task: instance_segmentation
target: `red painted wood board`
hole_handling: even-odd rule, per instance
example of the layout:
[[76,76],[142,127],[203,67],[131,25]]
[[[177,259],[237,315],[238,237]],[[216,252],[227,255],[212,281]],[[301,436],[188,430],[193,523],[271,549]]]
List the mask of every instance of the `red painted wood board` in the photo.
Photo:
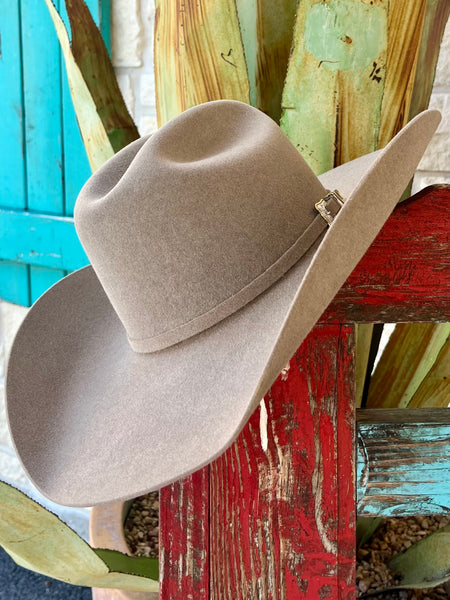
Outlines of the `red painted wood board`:
[[162,489],[160,495],[160,511],[159,515],[160,525],[159,555],[160,565],[160,598],[175,600],[207,600],[209,596],[209,467],[205,467],[183,480]]
[[[184,596],[180,594],[178,563],[183,557],[165,546],[164,530],[171,530],[173,548],[178,537],[186,545],[187,533],[181,510],[173,517],[170,512],[163,512],[161,519],[162,582],[167,578],[161,598],[208,598],[220,600],[293,598],[297,600],[319,598],[338,600],[355,597],[354,580],[354,540],[355,503],[354,490],[354,347],[352,326],[323,324],[316,327],[291,360],[289,370],[278,378],[265,400],[267,415],[267,449],[261,446],[261,407],[257,410],[234,445],[210,467],[209,488],[210,507],[208,520],[203,507],[197,518],[209,522],[209,543],[197,549],[205,559],[202,568],[209,570],[209,591],[206,587],[206,574],[197,573],[198,586],[191,575]],[[450,319],[450,187],[435,186],[425,190],[397,207],[373,244],[322,317],[321,321],[342,322],[438,321]],[[184,502],[192,505],[197,494],[205,498],[207,484],[205,475],[199,488],[194,489],[190,480],[161,490],[161,505]]]
[[428,322],[450,321],[450,186],[432,186],[399,204],[363,258],[321,318],[325,322]]
[[[289,369],[278,378],[264,401],[264,409],[258,408],[237,440],[228,451],[210,466],[209,489],[209,548],[204,537],[202,547],[196,547],[197,554],[207,557],[202,568],[209,572],[209,595],[205,594],[206,573],[198,572],[196,582],[191,572],[188,580],[182,576],[183,596],[180,578],[189,544],[183,505],[191,506],[197,496],[207,497],[208,478],[204,475],[197,489],[190,480],[161,489],[160,504],[162,598],[209,598],[217,600],[260,599],[311,600],[315,598],[338,600],[354,598],[355,577],[354,431],[354,335],[352,325],[336,325],[317,326],[291,360]],[[196,520],[205,522],[202,531],[207,529],[208,517],[203,510],[196,515]],[[164,532],[170,532],[170,545]]]

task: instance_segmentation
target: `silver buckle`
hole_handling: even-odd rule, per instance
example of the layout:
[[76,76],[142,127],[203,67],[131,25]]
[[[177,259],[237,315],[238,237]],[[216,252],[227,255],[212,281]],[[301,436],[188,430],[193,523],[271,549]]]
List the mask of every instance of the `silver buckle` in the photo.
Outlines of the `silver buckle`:
[[[330,225],[344,204],[344,199],[337,189],[333,191],[329,191],[327,195],[319,201],[315,203],[315,207],[319,213],[324,219],[328,225]],[[330,210],[332,203],[335,209],[333,214]]]

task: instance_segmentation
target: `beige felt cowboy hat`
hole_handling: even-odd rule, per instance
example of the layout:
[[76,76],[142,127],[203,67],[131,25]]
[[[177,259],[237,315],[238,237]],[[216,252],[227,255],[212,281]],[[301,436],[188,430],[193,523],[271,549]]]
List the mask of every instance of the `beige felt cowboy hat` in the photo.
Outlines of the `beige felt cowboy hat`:
[[385,148],[316,177],[273,120],[252,107],[235,101],[216,101],[192,108],[166,124],[151,137],[140,139],[117,154],[91,177],[77,199],[75,225],[92,265],[75,272],[52,287],[33,305],[15,339],[7,374],[7,408],[12,438],[27,473],[42,493],[60,504],[89,505],[133,497],[163,486],[209,463],[232,443],[267,390],[362,257],[404,191],[441,117],[437,111],[426,111],[409,123]]

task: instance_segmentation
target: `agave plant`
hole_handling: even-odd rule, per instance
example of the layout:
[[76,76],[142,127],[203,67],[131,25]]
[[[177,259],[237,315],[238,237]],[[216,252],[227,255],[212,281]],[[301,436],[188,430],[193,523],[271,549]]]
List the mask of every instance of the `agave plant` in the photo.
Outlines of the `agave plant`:
[[109,549],[93,549],[76,533],[56,516],[20,491],[0,480],[0,544],[18,565],[65,582],[82,586],[106,588],[121,588],[136,591],[158,592],[158,559],[142,557],[131,557]]

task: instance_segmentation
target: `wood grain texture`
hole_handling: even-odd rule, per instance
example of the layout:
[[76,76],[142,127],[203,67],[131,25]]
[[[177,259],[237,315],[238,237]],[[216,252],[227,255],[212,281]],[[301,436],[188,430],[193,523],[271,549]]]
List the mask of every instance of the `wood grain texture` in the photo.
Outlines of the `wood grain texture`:
[[[24,157],[25,127],[23,97],[23,85],[21,63],[22,48],[21,33],[21,5],[20,0],[0,3],[1,43],[0,70],[0,84],[2,91],[0,98],[0,111],[2,115],[3,142],[0,146],[0,169],[2,184],[0,192],[0,206],[9,208],[22,209],[26,208],[27,198],[26,174]],[[3,249],[0,245],[0,297],[7,301],[27,305],[30,301],[29,278],[29,269],[26,265],[14,263],[5,259],[3,255]]]
[[[389,411],[379,410],[358,410],[358,417],[364,415],[363,420],[359,419],[358,426],[358,441],[364,448],[364,453],[358,453],[358,461],[365,463],[358,465],[358,516],[403,516],[417,514],[450,513],[450,483],[448,475],[450,471],[450,409],[429,411],[400,409]],[[404,417],[405,412],[411,417],[406,423]],[[424,419],[420,413],[425,413]]]
[[210,559],[209,548],[209,466],[182,480],[160,490],[160,538],[159,542],[160,598],[169,600],[209,600],[209,563]]
[[234,99],[249,103],[249,88],[247,72],[236,7],[234,0],[219,2],[212,0],[157,0],[155,20],[155,79],[158,122],[160,126],[187,108],[209,101],[220,99]]
[[[1,103],[6,131],[1,170],[3,184],[0,206],[14,208],[16,212],[1,210],[0,261],[0,294],[3,299],[29,306],[51,285],[67,274],[66,267],[60,264],[70,261],[74,269],[88,263],[70,221],[63,222],[41,213],[56,215],[71,214],[76,195],[90,173],[65,79],[57,38],[44,3],[39,3],[23,0],[9,5],[2,19],[2,54],[0,58],[0,78],[5,84]],[[97,19],[105,16],[108,8],[106,0],[87,0]],[[35,213],[19,211],[27,208]],[[12,264],[17,256],[20,263]],[[57,5],[65,5],[62,0]]]
[[320,319],[324,322],[414,322],[427,321],[431,322],[450,321],[450,186],[431,186],[398,206],[388,220],[376,239]]
[[20,263],[57,270],[61,272],[74,270],[87,265],[89,261],[77,236],[72,218],[62,216],[46,215],[21,211],[4,210],[0,209],[0,247],[2,255],[5,259],[16,261]]
[[[22,0],[22,47],[25,129],[27,185],[27,209],[54,214],[63,214],[64,186],[62,169],[63,155],[61,128],[61,61],[58,42],[51,19],[44,3],[27,0]],[[59,1],[54,4],[59,8]]]
[[163,489],[160,498],[160,540],[161,598],[235,600],[241,599],[256,600],[298,600],[316,598],[339,600],[354,598],[355,561],[354,538],[355,524],[353,443],[354,439],[354,330],[350,325],[320,325],[310,334],[282,373],[233,446],[208,468],[203,469],[186,480]]
[[353,384],[354,332],[351,326],[323,325],[316,328],[301,346],[232,447],[211,465],[210,493],[211,563],[211,599],[247,599],[252,600],[329,598],[335,600],[354,597],[354,534],[355,518],[353,488],[353,466],[354,388]]

